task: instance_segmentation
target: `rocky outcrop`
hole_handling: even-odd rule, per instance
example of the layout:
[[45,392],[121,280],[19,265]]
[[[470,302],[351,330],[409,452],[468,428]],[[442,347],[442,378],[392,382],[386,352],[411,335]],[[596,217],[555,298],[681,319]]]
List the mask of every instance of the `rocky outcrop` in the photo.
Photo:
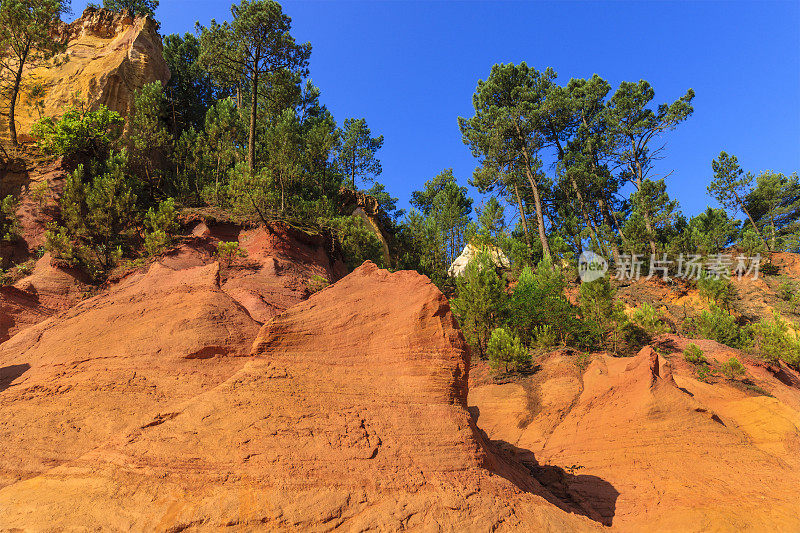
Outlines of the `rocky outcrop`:
[[45,92],[43,109],[38,109],[22,94],[17,106],[18,131],[24,134],[30,133],[31,125],[41,116],[59,116],[73,104],[76,94],[93,108],[103,104],[124,116],[130,114],[134,92],[147,83],[158,81],[166,83],[170,75],[162,54],[162,44],[157,25],[152,19],[145,17],[134,18],[124,13],[119,13],[88,7],[80,18],[70,24],[64,25],[58,37],[67,42],[66,52],[57,56],[45,64],[26,72],[26,79],[31,83],[39,83],[43,85]]
[[360,191],[355,191],[348,188],[342,188],[339,192],[341,205],[340,206],[340,212],[345,215],[356,216],[360,218],[366,223],[366,227],[372,231],[380,241],[382,248],[384,263],[389,266],[391,262],[389,240],[389,235],[386,229],[389,225],[387,215],[382,209],[377,199]]
[[469,243],[464,248],[462,252],[453,262],[448,269],[448,275],[454,277],[462,275],[465,271],[469,263],[475,259],[482,251],[488,253],[492,261],[497,268],[509,268],[510,264],[509,260],[500,248],[492,246],[479,247]]
[[[734,531],[766,529],[788,531],[800,529],[800,507],[794,494],[800,483],[800,382],[796,373],[786,367],[772,371],[746,359],[744,355],[711,341],[697,341],[710,361],[722,362],[735,355],[746,364],[749,382],[732,382],[719,376],[706,382],[698,379],[693,366],[683,360],[681,350],[690,341],[667,335],[659,349],[670,354],[663,357],[649,347],[633,358],[615,358],[597,354],[583,374],[576,368],[575,356],[561,351],[540,360],[541,368],[534,376],[505,384],[479,379],[480,371],[475,374],[468,402],[480,411],[478,422],[490,438],[507,443],[541,461],[578,475],[565,477],[567,490],[579,501],[589,501],[616,530]],[[592,477],[604,479],[615,491],[599,490]]]
[[[176,271],[155,263],[147,272],[130,275],[106,293],[82,301],[69,310],[24,329],[0,345],[0,372],[15,376],[0,383],[0,435],[5,451],[0,458],[0,486],[12,485],[80,457],[146,419],[168,412],[173,404],[190,399],[226,380],[245,364],[238,356],[246,355],[259,327],[242,307],[220,289],[217,264]],[[0,517],[2,526],[9,524]]]
[[[598,528],[596,523],[552,496],[522,466],[495,454],[466,408],[469,352],[443,295],[424,277],[412,272],[390,273],[367,263],[348,276],[266,323],[255,338],[249,358],[233,357],[253,334],[251,325],[214,283],[216,272],[211,266],[174,271],[157,266],[143,278],[126,280],[112,295],[88,301],[60,324],[40,325],[11,339],[15,346],[0,353],[0,365],[14,376],[0,393],[0,429],[5,448],[1,465],[7,486],[0,491],[0,521],[6,528],[90,528],[156,530],[214,529],[233,526],[246,529],[362,530],[373,529],[521,530],[579,531]],[[53,341],[90,324],[103,324],[102,334],[76,340],[69,351],[56,349]],[[225,351],[196,350],[201,346],[229,346]]]

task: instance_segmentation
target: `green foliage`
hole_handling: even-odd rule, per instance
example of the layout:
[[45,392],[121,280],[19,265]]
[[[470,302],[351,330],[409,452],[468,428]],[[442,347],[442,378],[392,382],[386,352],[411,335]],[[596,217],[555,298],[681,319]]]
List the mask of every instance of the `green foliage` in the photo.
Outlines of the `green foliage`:
[[69,12],[69,3],[61,0],[1,0],[0,5],[0,50],[4,50],[0,58],[0,79],[10,79],[8,110],[8,121],[12,144],[17,145],[17,138],[15,114],[16,105],[25,69],[35,66],[41,61],[52,57],[66,48],[66,42],[51,37],[59,23],[62,15]]
[[135,16],[142,16],[146,15],[152,18],[155,18],[155,11],[159,5],[159,0],[103,0],[103,8],[118,12],[128,11]]
[[712,169],[715,175],[707,188],[709,194],[713,197],[725,208],[733,212],[743,210],[750,220],[751,226],[763,243],[765,248],[769,248],[743,200],[751,193],[751,186],[754,176],[749,173],[745,174],[739,165],[736,156],[728,154],[723,150],[717,159],[712,161]]
[[770,171],[764,171],[756,177],[757,186],[747,194],[743,201],[748,212],[769,243],[771,249],[775,251],[787,251],[796,253],[800,252],[800,182],[797,173],[788,176]]
[[788,277],[784,276],[781,281],[780,285],[778,289],[778,294],[779,298],[785,301],[789,301],[793,299],[797,293],[797,287],[795,283]]
[[168,198],[159,204],[157,209],[150,207],[145,216],[145,236],[144,249],[148,256],[154,256],[158,255],[171,245],[173,236],[178,229],[178,225],[176,221],[177,216],[177,212],[174,200],[172,198]]
[[714,304],[712,304],[710,311],[703,311],[700,316],[694,320],[690,320],[687,325],[689,330],[693,331],[696,337],[713,340],[733,348],[742,349],[747,349],[751,343],[751,338],[748,332],[737,324],[736,320],[729,312]]
[[730,280],[723,277],[715,277],[703,271],[697,281],[697,285],[701,296],[707,300],[729,311],[732,304],[736,297],[736,291]]
[[0,241],[12,241],[18,239],[20,228],[16,212],[18,204],[18,199],[11,195],[8,195],[0,201]]
[[164,160],[171,149],[172,139],[161,120],[164,104],[164,97],[163,90],[160,80],[145,85],[134,94],[134,109],[130,122],[130,129],[129,138],[130,144],[129,163],[138,175],[145,177],[149,185],[151,195],[155,195],[155,191],[159,186],[163,178],[158,162]]
[[528,344],[534,342],[543,327],[548,327],[548,335],[553,337],[563,344],[580,343],[583,335],[578,317],[578,309],[569,302],[564,294],[565,282],[560,272],[547,261],[543,259],[535,270],[525,266],[508,302],[508,325]]
[[487,252],[481,252],[467,266],[463,274],[457,278],[457,296],[451,300],[451,306],[458,319],[466,339],[472,347],[476,348],[480,357],[484,358],[487,353],[487,343],[491,331],[502,323],[506,297],[503,281],[497,273],[491,257]]
[[539,326],[534,327],[532,336],[534,345],[543,350],[549,349],[558,345],[559,341],[557,334],[552,325],[548,324],[544,324]]
[[207,110],[213,106],[218,93],[208,72],[204,70],[198,61],[200,54],[200,41],[193,33],[187,33],[182,36],[175,34],[168,35],[163,38],[163,55],[170,72],[170,78],[164,90],[168,103],[167,119],[170,124],[170,131],[175,138],[179,138],[184,131],[191,127],[201,129],[205,122]]
[[701,363],[696,366],[696,371],[698,378],[702,381],[707,382],[714,372],[709,364],[705,363]]
[[463,250],[465,243],[465,235],[472,207],[472,199],[468,197],[467,189],[458,185],[451,169],[446,169],[435,177],[425,182],[423,190],[412,192],[411,205],[418,209],[423,218],[418,220],[409,219],[409,229],[413,230],[412,237],[418,240],[418,248],[422,256],[418,259],[423,265],[427,266],[432,279],[442,279],[447,269]]
[[366,260],[370,260],[382,268],[389,267],[385,263],[384,259],[382,242],[374,232],[360,216],[340,217],[330,220],[337,239],[341,246],[346,265],[352,270],[359,266]]
[[733,380],[738,378],[742,376],[746,373],[746,369],[738,359],[732,356],[730,359],[721,365],[720,370],[728,379]]
[[758,233],[751,227],[747,227],[743,229],[738,245],[747,256],[754,256],[758,254],[764,254],[768,251],[763,241]]
[[[686,231],[690,233],[693,244],[698,253],[708,256],[719,253],[734,242],[739,232],[739,222],[730,218],[724,210],[708,207],[705,211],[689,220]],[[695,249],[689,252],[695,253]]]
[[86,104],[68,109],[60,119],[55,120],[51,117],[47,117],[34,124],[32,131],[41,149],[49,154],[71,158],[76,158],[80,161],[85,162],[92,160],[102,160],[106,158],[120,137],[124,121],[119,114],[102,105],[95,111],[89,111]]
[[695,344],[691,343],[683,350],[684,358],[687,362],[696,365],[707,364],[707,360],[704,355],[704,352]]
[[245,255],[244,250],[240,249],[240,244],[236,241],[221,241],[217,243],[216,256],[223,266],[230,267],[236,259]]
[[355,189],[357,179],[367,182],[372,182],[382,171],[381,163],[376,157],[376,152],[382,147],[384,140],[382,135],[373,138],[364,118],[359,119],[347,118],[344,122],[343,127],[338,135],[339,141],[337,148],[337,159],[340,171],[348,180],[351,187]]
[[500,327],[493,330],[489,339],[487,347],[488,358],[493,367],[498,368],[502,365],[507,373],[509,370],[509,365],[513,369],[517,370],[529,364],[531,359],[529,351],[522,343],[519,338],[515,336],[504,328]]
[[780,317],[777,312],[773,312],[772,320],[763,319],[751,326],[754,341],[753,343],[754,353],[766,361],[771,362],[783,361],[796,368],[800,367],[800,338],[795,330],[790,332],[789,324]]
[[648,336],[653,337],[669,331],[668,327],[664,322],[659,312],[647,302],[632,311],[629,318],[630,322],[641,329],[646,332]]
[[283,13],[280,4],[271,0],[241,0],[240,4],[231,6],[232,21],[219,24],[213,18],[208,27],[200,27],[200,53],[198,61],[210,74],[217,85],[224,89],[236,88],[249,90],[250,108],[247,160],[248,167],[253,171],[257,169],[255,153],[258,134],[258,123],[259,107],[263,99],[259,97],[265,87],[284,86],[287,78],[306,73],[311,49],[309,42],[298,46],[290,34],[291,19]]
[[47,245],[55,257],[73,263],[78,262],[85,266],[92,275],[99,276],[114,267],[123,255],[123,249],[135,234],[138,226],[136,203],[137,199],[132,178],[126,173],[127,157],[125,151],[118,153],[111,153],[108,160],[103,163],[82,164],[67,178],[60,202],[63,227],[53,228],[48,232]]
[[330,283],[328,279],[322,276],[314,274],[306,283],[306,287],[309,293],[313,294],[320,291],[330,285]]
[[579,301],[584,327],[584,335],[580,341],[585,348],[596,347],[616,352],[622,351],[631,342],[635,342],[635,332],[631,329],[623,311],[621,304],[615,301],[615,292],[606,276],[593,281],[581,283],[579,294]]

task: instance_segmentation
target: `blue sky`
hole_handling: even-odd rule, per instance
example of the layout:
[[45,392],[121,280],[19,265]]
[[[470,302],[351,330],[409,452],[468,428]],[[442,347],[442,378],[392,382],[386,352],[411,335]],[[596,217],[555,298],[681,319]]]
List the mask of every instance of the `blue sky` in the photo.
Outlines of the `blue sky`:
[[[657,102],[673,101],[691,87],[696,91],[694,116],[667,137],[666,158],[657,164],[657,174],[673,173],[668,177],[669,193],[678,199],[685,214],[694,215],[711,203],[704,190],[711,176],[710,163],[723,149],[738,156],[743,168],[756,172],[767,169],[787,173],[800,170],[800,1],[771,2],[517,2],[284,1],[284,10],[292,19],[295,39],[312,42],[311,76],[339,124],[347,117],[365,117],[373,132],[385,135],[385,144],[379,155],[383,165],[381,180],[405,208],[411,193],[444,168],[451,167],[464,186],[477,163],[461,140],[456,117],[472,115],[471,97],[478,79],[485,79],[493,63],[525,61],[537,68],[554,67],[562,84],[574,77],[589,77],[596,72],[616,87],[620,81],[646,79],[654,86]],[[162,34],[192,31],[195,21],[227,20],[231,1],[162,0],[156,16],[162,22]],[[73,2],[76,17],[85,3]]]

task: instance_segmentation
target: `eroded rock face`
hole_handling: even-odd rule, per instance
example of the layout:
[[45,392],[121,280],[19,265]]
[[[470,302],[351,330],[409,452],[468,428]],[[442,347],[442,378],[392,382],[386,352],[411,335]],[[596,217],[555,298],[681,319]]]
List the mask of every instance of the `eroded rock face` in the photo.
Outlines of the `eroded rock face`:
[[[378,529],[519,530],[523,527],[537,530],[572,531],[598,528],[597,522],[565,510],[522,467],[495,454],[466,408],[469,354],[444,297],[427,279],[413,272],[388,273],[367,262],[353,273],[263,325],[247,358],[186,359],[185,344],[170,340],[170,324],[152,325],[153,341],[127,333],[125,346],[162,346],[159,352],[124,358],[146,367],[145,378],[117,372],[115,359],[85,363],[86,355],[60,357],[69,364],[58,366],[72,378],[59,381],[52,361],[47,385],[50,399],[31,387],[45,369],[29,369],[2,391],[3,441],[11,444],[3,464],[6,477],[14,477],[19,455],[48,456],[49,470],[40,458],[37,477],[10,481],[0,492],[0,522],[8,527],[70,527],[177,530],[233,526],[264,529],[353,530]],[[93,377],[92,407],[79,416],[73,405],[57,419],[54,412],[66,400],[57,385],[86,389],[85,380],[74,377],[82,372]],[[214,275],[202,267],[163,274],[186,288],[180,301],[196,293],[224,297],[213,286],[190,281]],[[94,434],[91,443],[48,448],[49,456],[39,449],[50,434],[57,440],[73,426]],[[238,333],[231,331],[234,309],[204,317],[203,324],[226,329],[226,339],[247,339],[251,330],[244,320]],[[34,414],[16,405],[33,406],[36,412],[50,413],[25,442],[7,437]],[[126,292],[128,321],[140,313],[136,301],[165,284],[154,279],[137,281],[140,297]],[[183,385],[178,364],[191,364],[192,371],[219,379],[230,369],[227,379]],[[148,304],[174,317],[177,306],[192,304],[168,300],[162,290]],[[0,364],[33,364],[42,356],[32,344],[26,356],[1,355]],[[168,381],[184,395],[157,386],[149,399],[137,390]],[[127,320],[105,320],[128,332]],[[109,344],[95,337],[92,346]],[[46,340],[47,328],[38,332]]]
[[[162,54],[162,43],[156,23],[148,17],[133,18],[125,14],[90,7],[85,10],[80,18],[62,28],[60,38],[67,40],[67,50],[47,63],[26,73],[27,79],[43,84],[45,89],[44,106],[40,115],[60,117],[73,103],[76,93],[93,108],[103,104],[124,116],[130,115],[134,92],[144,85],[156,81],[166,83],[170,75]],[[27,101],[24,92],[17,106],[18,132],[25,134],[29,133],[32,125],[39,117],[39,111]]]
[[[729,531],[758,530],[792,531],[800,528],[800,509],[795,492],[800,483],[800,378],[787,367],[772,371],[746,359],[745,355],[711,341],[696,341],[710,361],[720,363],[735,355],[745,364],[754,389],[718,377],[707,383],[698,379],[693,366],[683,360],[682,350],[690,341],[666,335],[663,346],[672,348],[672,354],[662,357],[649,347],[633,358],[616,358],[598,355],[582,375],[576,368],[573,354],[555,353],[542,360],[540,372],[518,382],[495,384],[485,380],[471,387],[469,402],[480,410],[479,424],[492,439],[505,442],[545,463],[573,473],[565,478],[567,488],[579,500],[590,502],[617,530]],[[606,481],[614,490],[599,490],[592,477]]]
[[131,275],[105,294],[82,301],[70,309],[23,330],[0,345],[0,371],[13,379],[0,379],[0,435],[5,451],[0,458],[0,487],[43,473],[55,466],[76,459],[105,442],[166,413],[173,403],[187,400],[224,381],[245,364],[239,356],[247,354],[258,327],[245,310],[219,288],[217,264],[177,272],[154,263],[148,272]]

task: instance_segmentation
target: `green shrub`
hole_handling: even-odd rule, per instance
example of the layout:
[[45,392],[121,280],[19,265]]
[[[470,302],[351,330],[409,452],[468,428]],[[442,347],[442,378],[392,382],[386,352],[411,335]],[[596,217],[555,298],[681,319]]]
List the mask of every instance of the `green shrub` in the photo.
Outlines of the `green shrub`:
[[636,332],[632,329],[623,311],[622,305],[615,301],[615,292],[606,276],[593,281],[581,283],[579,293],[580,310],[583,323],[583,335],[578,340],[579,346],[586,349],[597,348],[618,352],[629,345],[635,343]]
[[0,241],[12,241],[17,239],[19,235],[19,222],[16,213],[18,202],[12,195],[8,195],[0,201]]
[[767,251],[762,240],[753,228],[748,226],[742,232],[742,237],[740,241],[739,246],[747,256],[754,256],[758,254],[763,254]]
[[530,355],[527,349],[522,343],[518,337],[510,333],[505,328],[497,328],[492,331],[487,348],[489,360],[493,367],[498,368],[502,365],[507,373],[510,365],[512,369],[518,369],[530,362]]
[[736,297],[736,291],[729,279],[721,277],[716,278],[704,272],[698,279],[697,283],[700,295],[709,301],[729,311],[732,304]]
[[696,366],[696,371],[698,378],[702,381],[706,382],[713,375],[713,371],[711,367],[706,363],[702,363]]
[[322,276],[318,275],[314,275],[306,282],[306,287],[309,293],[313,294],[320,291],[325,288],[330,284],[329,280]]
[[564,294],[565,283],[561,274],[546,261],[541,261],[535,271],[526,266],[522,271],[508,302],[508,324],[521,338],[526,343],[533,343],[537,335],[537,329],[545,326],[549,328],[547,335],[551,335],[564,344],[577,342],[581,336],[578,309],[568,301]]
[[361,217],[357,216],[337,217],[332,220],[333,228],[338,241],[341,245],[345,262],[350,269],[355,269],[365,261],[370,260],[380,267],[385,268],[389,266],[384,263],[383,245],[380,239]]
[[653,307],[645,302],[643,305],[633,310],[630,315],[629,319],[631,323],[645,331],[649,337],[654,337],[670,330],[663,321],[659,312]]
[[733,348],[741,349],[745,349],[751,344],[751,339],[747,331],[738,325],[735,318],[727,311],[716,305],[712,305],[710,311],[703,311],[699,317],[694,321],[690,321],[688,329],[693,330],[694,334],[701,338],[714,340]]
[[157,210],[151,207],[145,215],[145,237],[144,248],[148,256],[160,255],[168,246],[172,244],[172,238],[179,226],[176,221],[177,215],[175,203],[171,197],[159,203]]
[[544,324],[534,328],[533,333],[534,344],[539,348],[545,350],[553,347],[559,344],[559,340],[556,332],[550,324]]
[[792,300],[795,296],[797,292],[796,285],[788,277],[784,276],[779,287],[778,291],[778,295],[781,300],[788,301]]
[[216,257],[225,267],[230,267],[237,258],[243,256],[244,252],[240,248],[239,242],[235,241],[221,241],[217,243]]
[[753,346],[756,355],[768,362],[777,362],[779,359],[796,368],[800,365],[800,340],[795,334],[794,338],[789,332],[789,325],[774,311],[772,320],[763,319],[751,326],[754,341]]
[[52,257],[68,266],[76,266],[81,262],[80,258],[81,254],[79,249],[72,240],[66,228],[54,224],[50,224],[45,234],[45,250],[51,253]]
[[721,372],[729,379],[733,380],[744,375],[746,371],[745,368],[739,360],[735,357],[731,357],[728,361],[722,364],[720,368]]
[[30,187],[29,191],[29,195],[32,200],[38,205],[40,209],[46,205],[48,198],[50,194],[50,189],[49,182],[47,180],[36,183]]
[[75,172],[68,176],[59,202],[62,224],[51,226],[46,237],[46,247],[57,258],[74,265],[81,264],[92,277],[98,278],[117,265],[123,254],[123,247],[128,247],[132,239],[138,239],[140,224],[136,208],[137,197],[134,191],[135,181],[126,173],[127,157],[125,151],[118,153],[112,153],[103,162],[93,162],[87,165],[80,164]]
[[101,160],[105,158],[122,134],[122,129],[124,121],[120,115],[103,105],[96,111],[89,111],[86,104],[68,109],[61,119],[55,120],[51,117],[46,117],[33,125],[32,132],[37,139],[39,147],[48,154],[66,157],[78,157],[85,162],[91,159]]
[[684,359],[691,364],[698,365],[707,363],[707,359],[705,358],[704,353],[697,345],[691,343],[683,350]]
[[507,297],[504,289],[505,285],[495,269],[494,264],[489,254],[485,252],[481,252],[468,264],[463,274],[456,279],[456,297],[450,300],[451,306],[458,319],[461,328],[468,343],[477,350],[481,358],[486,357],[487,343],[491,331],[502,323],[506,306]]

